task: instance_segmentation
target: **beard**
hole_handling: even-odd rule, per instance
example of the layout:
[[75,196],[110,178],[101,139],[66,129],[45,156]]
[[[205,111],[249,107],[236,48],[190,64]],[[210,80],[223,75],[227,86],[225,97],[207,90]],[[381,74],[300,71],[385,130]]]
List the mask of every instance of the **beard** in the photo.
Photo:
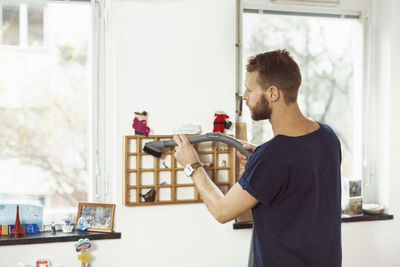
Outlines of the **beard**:
[[254,108],[255,109],[250,109],[251,111],[251,118],[256,121],[270,119],[272,111],[264,95],[263,97],[263,94],[256,104]]

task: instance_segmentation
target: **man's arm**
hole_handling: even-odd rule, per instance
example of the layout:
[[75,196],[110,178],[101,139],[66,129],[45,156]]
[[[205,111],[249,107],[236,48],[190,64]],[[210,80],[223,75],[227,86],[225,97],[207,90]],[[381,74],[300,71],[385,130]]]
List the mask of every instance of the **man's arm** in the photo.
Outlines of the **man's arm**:
[[[257,200],[246,191],[237,183],[229,190],[225,196],[223,195],[221,191],[210,179],[204,169],[205,168],[200,167],[192,174],[192,178],[196,187],[208,209],[216,220],[221,223],[225,223],[237,217],[249,209],[255,206],[258,202]],[[199,161],[198,154],[190,143],[185,135],[173,136],[177,144],[175,156],[179,163],[183,166]]]

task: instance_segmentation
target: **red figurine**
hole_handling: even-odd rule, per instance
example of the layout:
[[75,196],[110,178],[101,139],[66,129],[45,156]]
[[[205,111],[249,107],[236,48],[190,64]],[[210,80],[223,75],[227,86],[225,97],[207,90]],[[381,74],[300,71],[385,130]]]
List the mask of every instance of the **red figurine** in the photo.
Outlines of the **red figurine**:
[[221,111],[216,111],[215,115],[213,131],[214,132],[224,133],[225,125],[226,127],[227,120],[229,117],[228,115]]
[[17,238],[19,234],[23,234],[25,237],[27,236],[22,227],[20,222],[19,213],[19,205],[17,205],[17,210],[16,219],[13,230],[7,235],[10,237],[14,234],[14,238]]

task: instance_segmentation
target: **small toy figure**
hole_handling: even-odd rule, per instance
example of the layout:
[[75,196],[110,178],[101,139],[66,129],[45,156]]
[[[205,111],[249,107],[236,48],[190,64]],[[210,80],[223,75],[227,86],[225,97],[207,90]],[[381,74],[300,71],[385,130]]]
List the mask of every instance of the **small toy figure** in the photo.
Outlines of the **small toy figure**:
[[154,202],[156,194],[156,192],[154,188],[153,188],[145,194],[143,196],[140,192],[140,196],[144,198],[145,202]]
[[52,221],[50,225],[52,230],[51,234],[54,235],[56,235],[56,226],[54,221]]
[[80,217],[78,221],[77,228],[78,234],[85,234],[88,229],[89,224],[87,219],[84,217]]
[[229,117],[225,112],[221,111],[216,111],[214,115],[215,117],[214,121],[214,125],[213,132],[225,133],[224,132],[224,130],[230,128],[232,124],[233,123],[227,120]]
[[135,134],[138,135],[145,135],[146,137],[149,135],[150,129],[151,128],[147,127],[147,112],[145,111],[141,112],[135,112],[135,117],[132,126],[134,130],[135,128]]

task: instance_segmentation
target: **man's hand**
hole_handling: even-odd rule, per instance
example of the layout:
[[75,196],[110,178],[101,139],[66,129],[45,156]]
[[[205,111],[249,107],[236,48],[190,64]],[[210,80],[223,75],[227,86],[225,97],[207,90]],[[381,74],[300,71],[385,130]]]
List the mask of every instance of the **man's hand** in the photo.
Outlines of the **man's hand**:
[[[252,150],[250,151],[254,152],[257,146],[253,144],[243,141],[240,141],[243,143],[243,148],[248,150]],[[237,155],[240,161],[240,162],[244,167],[247,162],[247,159],[245,155],[241,153],[237,150]]]
[[183,166],[187,164],[191,164],[200,161],[197,153],[193,146],[190,143],[188,139],[185,135],[181,134],[179,135],[175,135],[173,138],[177,145],[175,148],[175,157],[179,163]]

